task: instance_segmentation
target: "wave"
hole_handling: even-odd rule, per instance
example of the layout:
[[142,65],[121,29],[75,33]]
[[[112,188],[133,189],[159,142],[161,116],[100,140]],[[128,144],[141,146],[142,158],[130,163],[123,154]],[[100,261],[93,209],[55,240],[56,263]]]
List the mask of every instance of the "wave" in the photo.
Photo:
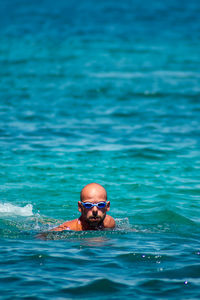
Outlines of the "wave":
[[100,279],[92,280],[91,280],[87,282],[82,285],[78,284],[78,286],[76,285],[73,287],[65,288],[60,292],[69,293],[75,296],[77,296],[82,295],[86,293],[90,295],[105,294],[105,292],[109,293],[110,294],[117,292],[121,289],[124,289],[128,286],[118,281],[116,282],[113,280],[106,278],[98,278]]
[[185,216],[184,213],[179,212],[181,211],[173,211],[169,209],[165,208],[152,207],[152,208],[147,209],[146,207],[146,212],[143,208],[143,210],[139,210],[134,216],[129,216],[129,221],[134,224],[138,224],[137,225],[141,224],[146,225],[144,224],[150,225],[154,224],[161,225],[165,224],[174,225],[194,225],[198,226],[200,222],[196,222],[189,216]]
[[62,221],[51,218],[45,216],[41,216],[38,212],[34,212],[33,204],[28,204],[24,206],[20,206],[9,203],[0,203],[0,237],[8,238],[23,239],[33,239],[36,233],[41,232],[47,232],[54,227],[63,222]]
[[18,206],[8,203],[0,203],[0,215],[1,217],[5,215],[20,216],[32,216],[33,214],[33,208],[31,204],[28,204],[23,207]]

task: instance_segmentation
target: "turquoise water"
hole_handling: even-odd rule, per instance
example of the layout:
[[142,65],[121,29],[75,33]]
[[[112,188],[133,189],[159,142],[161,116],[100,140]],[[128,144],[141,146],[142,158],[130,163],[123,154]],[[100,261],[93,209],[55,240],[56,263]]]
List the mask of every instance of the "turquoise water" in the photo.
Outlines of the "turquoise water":
[[[200,221],[199,217],[200,173],[200,75],[199,70],[200,36],[199,1],[152,1],[150,6],[147,1],[88,1],[34,1],[30,3],[20,0],[11,0],[0,3],[1,24],[0,29],[0,184],[1,188],[0,209],[0,299],[119,299],[123,297],[145,299],[200,299]],[[44,242],[36,238],[37,233],[46,231],[66,220],[79,217],[77,203],[81,188],[89,182],[97,182],[106,187],[111,205],[110,213],[116,220],[116,230],[95,232],[72,232],[50,233]]]

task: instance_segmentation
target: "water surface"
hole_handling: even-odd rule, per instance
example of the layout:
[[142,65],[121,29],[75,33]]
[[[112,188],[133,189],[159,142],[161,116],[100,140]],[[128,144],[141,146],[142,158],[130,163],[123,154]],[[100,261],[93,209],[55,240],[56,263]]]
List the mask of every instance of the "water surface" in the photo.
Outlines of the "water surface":
[[[1,189],[0,210],[0,286],[2,299],[119,299],[123,297],[145,299],[199,299],[200,249],[199,245],[200,223],[199,219],[200,169],[199,145],[200,91],[199,59],[200,47],[200,24],[199,20],[200,6],[198,1],[152,1],[150,6],[146,1],[128,0],[121,3],[112,0],[102,1],[37,1],[30,3],[20,0],[9,0],[0,4],[1,17],[0,32],[0,156],[0,185]],[[65,232],[48,234],[46,241],[35,238],[39,232],[45,232],[64,221],[79,217],[77,203],[81,188],[89,182],[97,182],[106,187],[111,205],[110,214],[116,219],[117,225],[115,230],[99,232]]]

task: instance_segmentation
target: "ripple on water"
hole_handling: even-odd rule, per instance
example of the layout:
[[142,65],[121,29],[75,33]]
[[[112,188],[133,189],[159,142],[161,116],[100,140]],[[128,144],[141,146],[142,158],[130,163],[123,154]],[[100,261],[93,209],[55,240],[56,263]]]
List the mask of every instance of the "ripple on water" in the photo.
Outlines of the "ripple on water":
[[78,296],[85,294],[84,295],[86,298],[88,293],[88,295],[98,295],[106,293],[111,294],[115,293],[121,290],[126,288],[126,285],[119,282],[116,282],[110,279],[105,278],[102,278],[98,279],[89,281],[83,285],[73,286],[75,287],[69,287],[65,289],[62,289],[61,292],[65,292],[75,296],[75,295]]

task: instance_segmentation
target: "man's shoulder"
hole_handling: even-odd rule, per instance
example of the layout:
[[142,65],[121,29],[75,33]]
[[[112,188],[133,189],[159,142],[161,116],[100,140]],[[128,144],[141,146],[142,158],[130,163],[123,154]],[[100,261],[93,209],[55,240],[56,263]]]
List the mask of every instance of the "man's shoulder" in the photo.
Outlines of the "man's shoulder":
[[107,228],[114,228],[115,226],[115,222],[114,218],[109,215],[106,215],[105,219],[104,220],[104,227]]
[[73,230],[78,231],[76,230],[81,230],[80,227],[79,220],[77,219],[73,219],[75,220],[67,221],[57,227],[54,228],[50,231],[58,231],[69,230]]

